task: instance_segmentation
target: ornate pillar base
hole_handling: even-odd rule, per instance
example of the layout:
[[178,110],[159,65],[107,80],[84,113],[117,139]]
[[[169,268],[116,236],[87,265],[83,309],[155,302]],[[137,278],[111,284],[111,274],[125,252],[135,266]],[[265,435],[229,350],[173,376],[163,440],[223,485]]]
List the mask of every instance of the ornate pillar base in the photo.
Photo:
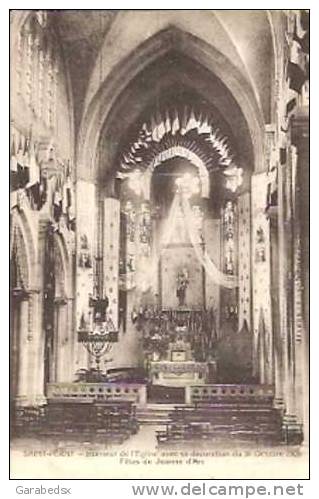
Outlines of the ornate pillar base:
[[283,438],[284,443],[291,445],[300,445],[303,440],[303,429],[302,424],[298,422],[297,417],[294,415],[285,414],[283,418],[282,426]]

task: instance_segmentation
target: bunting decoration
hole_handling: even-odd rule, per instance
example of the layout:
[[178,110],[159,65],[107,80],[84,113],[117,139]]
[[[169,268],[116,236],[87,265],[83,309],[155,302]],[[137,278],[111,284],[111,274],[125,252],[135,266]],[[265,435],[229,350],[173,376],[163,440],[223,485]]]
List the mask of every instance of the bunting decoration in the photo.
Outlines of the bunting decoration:
[[151,169],[161,162],[166,160],[171,152],[176,156],[185,157],[195,164],[203,164],[206,172],[217,171],[222,173],[225,177],[226,188],[234,192],[242,183],[243,170],[236,165],[230,141],[213,122],[213,119],[203,112],[195,113],[194,109],[189,109],[185,105],[183,109],[172,108],[173,110],[166,109],[162,111],[158,111],[150,117],[149,122],[144,122],[136,138],[124,151],[119,159],[120,169],[118,173],[121,178],[138,166],[143,170]]
[[[23,197],[29,201],[29,205],[32,210],[41,210],[48,198],[52,201],[51,207],[53,219],[58,222],[63,214],[66,218],[69,227],[74,228],[75,215],[74,192],[70,163],[69,161],[54,158],[50,154],[48,161],[57,161],[57,170],[52,179],[49,180],[46,172],[43,172],[43,157],[41,160],[40,145],[35,140],[31,131],[28,137],[21,133],[16,128],[12,128],[10,150],[10,186],[12,191],[16,193],[16,199]],[[50,196],[48,196],[48,190],[50,190]]]
[[298,101],[305,85],[309,80],[309,12],[303,10],[293,11],[290,21],[290,28],[287,35],[287,41],[289,49],[289,56],[287,64],[286,73],[288,88],[288,95],[286,107],[286,120],[291,115],[298,103]]

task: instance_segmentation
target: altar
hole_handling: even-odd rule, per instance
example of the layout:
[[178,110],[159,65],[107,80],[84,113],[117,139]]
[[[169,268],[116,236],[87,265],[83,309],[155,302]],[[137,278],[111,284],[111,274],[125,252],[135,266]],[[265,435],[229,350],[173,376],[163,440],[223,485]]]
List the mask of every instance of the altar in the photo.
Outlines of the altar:
[[208,382],[208,377],[209,371],[208,364],[204,362],[196,362],[191,360],[187,361],[172,361],[162,360],[160,361],[152,361],[150,364],[150,371],[149,369],[150,380],[154,385],[171,386],[177,387],[178,386],[184,386],[204,384]]
[[212,372],[215,379],[216,371],[216,362],[212,361],[208,362],[201,362],[194,360],[194,356],[192,350],[190,341],[186,339],[188,335],[186,335],[185,327],[176,327],[178,332],[184,331],[183,335],[178,336],[176,340],[169,343],[166,357],[161,359],[154,356],[149,365],[149,379],[153,385],[176,387],[196,385],[202,385],[216,381],[212,378]]

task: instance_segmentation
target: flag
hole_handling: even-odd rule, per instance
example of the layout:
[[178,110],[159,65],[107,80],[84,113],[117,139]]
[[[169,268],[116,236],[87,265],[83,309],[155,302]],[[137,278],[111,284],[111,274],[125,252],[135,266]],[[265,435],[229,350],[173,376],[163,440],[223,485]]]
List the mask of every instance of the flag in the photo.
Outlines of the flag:
[[143,123],[142,127],[139,133],[140,138],[142,141],[144,146],[147,147],[148,147],[147,143],[152,142],[152,134],[150,130],[148,128],[146,123]]
[[304,54],[309,54],[309,47],[310,44],[309,39],[309,32],[306,32],[302,38],[300,38],[295,29],[293,36],[293,41],[297,43]]
[[174,135],[179,131],[180,127],[179,119],[177,110],[175,108],[174,110],[174,115],[172,123],[172,135]]
[[53,205],[60,206],[62,199],[61,191],[60,191],[59,187],[57,187],[54,193]]
[[29,170],[30,174],[29,177],[29,181],[26,187],[28,188],[34,185],[35,184],[40,182],[40,171],[38,163],[36,159],[35,150],[35,145],[33,141],[30,145],[29,150],[29,157],[28,161],[29,165]]
[[160,140],[158,134],[158,126],[156,122],[156,121],[152,115],[151,120],[151,122],[152,138],[154,142],[159,142]]
[[43,29],[46,26],[47,22],[47,12],[42,10],[38,10],[35,12],[35,16],[38,22]]
[[128,164],[135,164],[135,159],[131,152],[129,152],[125,155],[122,156],[125,156],[125,159]]
[[16,153],[15,138],[13,134],[13,138],[10,153],[10,168],[11,172],[13,172],[17,173],[18,169],[17,168],[17,162]]
[[17,161],[17,176],[18,188],[24,188],[29,180],[29,168],[28,153],[27,155],[28,149],[28,142],[23,135],[20,135],[18,150],[16,155]]
[[68,209],[68,194],[67,190],[68,190],[67,184],[67,180],[66,180],[63,185],[63,189],[62,204],[62,212],[66,214]]
[[24,163],[24,137],[20,134],[19,138],[19,142],[16,156],[18,165],[19,165],[22,167]]
[[298,65],[300,64],[301,56],[301,48],[299,43],[295,40],[293,40],[290,49],[290,55],[289,60],[293,63]]
[[290,116],[291,113],[297,105],[297,99],[296,97],[292,97],[292,98],[288,100],[288,102],[286,106],[286,117]]
[[63,188],[62,209],[63,213],[68,213],[69,208],[72,206],[72,185],[71,181],[70,176],[68,176],[65,181],[63,187]]
[[130,153],[134,156],[136,152],[139,147],[136,147],[137,144],[135,143],[133,143],[130,148]]
[[166,132],[164,121],[160,113],[157,110],[156,115],[156,120],[158,128],[158,135],[159,141],[162,139]]
[[306,73],[301,69],[299,65],[289,61],[288,64],[288,72],[289,84],[289,88],[295,91],[299,94],[301,93],[301,89],[307,78],[306,77]]
[[190,115],[186,128],[186,132],[184,133],[188,133],[189,131],[197,128],[197,121],[195,117],[194,111],[192,110],[190,114]]
[[309,34],[310,30],[309,19],[309,13],[305,11],[301,10],[296,14],[294,30],[293,39],[298,42],[301,48],[304,53],[309,54]]
[[209,124],[207,116],[205,118],[200,124],[198,128],[198,133],[201,134],[209,134],[211,131],[211,126]]
[[53,216],[56,222],[57,221],[58,221],[62,213],[62,202],[63,196],[62,198],[61,180],[57,179],[55,190],[53,197]]
[[268,178],[267,192],[266,207],[275,206],[277,206],[278,190],[278,170],[277,166],[273,166],[267,174]]
[[188,114],[188,110],[186,106],[185,105],[183,112],[181,123],[180,132],[181,135],[185,135],[186,131],[187,133]]
[[166,134],[170,133],[171,129],[171,123],[169,113],[167,109],[165,112],[165,128]]

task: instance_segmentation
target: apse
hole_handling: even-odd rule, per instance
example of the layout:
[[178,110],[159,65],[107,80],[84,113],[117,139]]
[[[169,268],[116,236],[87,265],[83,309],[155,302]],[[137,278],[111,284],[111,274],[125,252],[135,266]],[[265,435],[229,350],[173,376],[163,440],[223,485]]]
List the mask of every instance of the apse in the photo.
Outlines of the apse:
[[[164,312],[175,316],[174,320],[183,325],[185,321],[199,320],[203,332],[191,340],[194,347],[193,356],[204,360],[217,354],[218,346],[230,335],[239,332],[245,322],[250,324],[249,286],[243,286],[238,274],[243,265],[239,263],[239,228],[242,222],[242,204],[249,206],[248,193],[252,164],[252,150],[249,135],[239,142],[247,126],[232,97],[216,78],[196,63],[172,51],[138,76],[131,83],[104,125],[100,139],[98,175],[101,195],[108,199],[109,213],[104,206],[100,215],[104,229],[102,253],[106,256],[106,244],[117,237],[119,256],[107,257],[119,267],[118,288],[118,304],[114,293],[117,283],[112,276],[111,267],[97,285],[100,294],[111,294],[110,310],[119,327],[119,343],[113,347],[115,361],[111,365],[121,366],[123,362],[135,366],[143,366],[151,354],[143,348],[148,321],[147,316]],[[212,93],[208,95],[206,87],[195,78],[190,82],[190,70],[194,76],[194,67],[211,82]],[[114,213],[110,220],[113,229],[105,229],[110,213]],[[149,92],[142,92],[147,83]],[[245,307],[241,305],[245,293]],[[132,317],[140,324],[138,328]],[[113,280],[115,286],[107,284]]]

